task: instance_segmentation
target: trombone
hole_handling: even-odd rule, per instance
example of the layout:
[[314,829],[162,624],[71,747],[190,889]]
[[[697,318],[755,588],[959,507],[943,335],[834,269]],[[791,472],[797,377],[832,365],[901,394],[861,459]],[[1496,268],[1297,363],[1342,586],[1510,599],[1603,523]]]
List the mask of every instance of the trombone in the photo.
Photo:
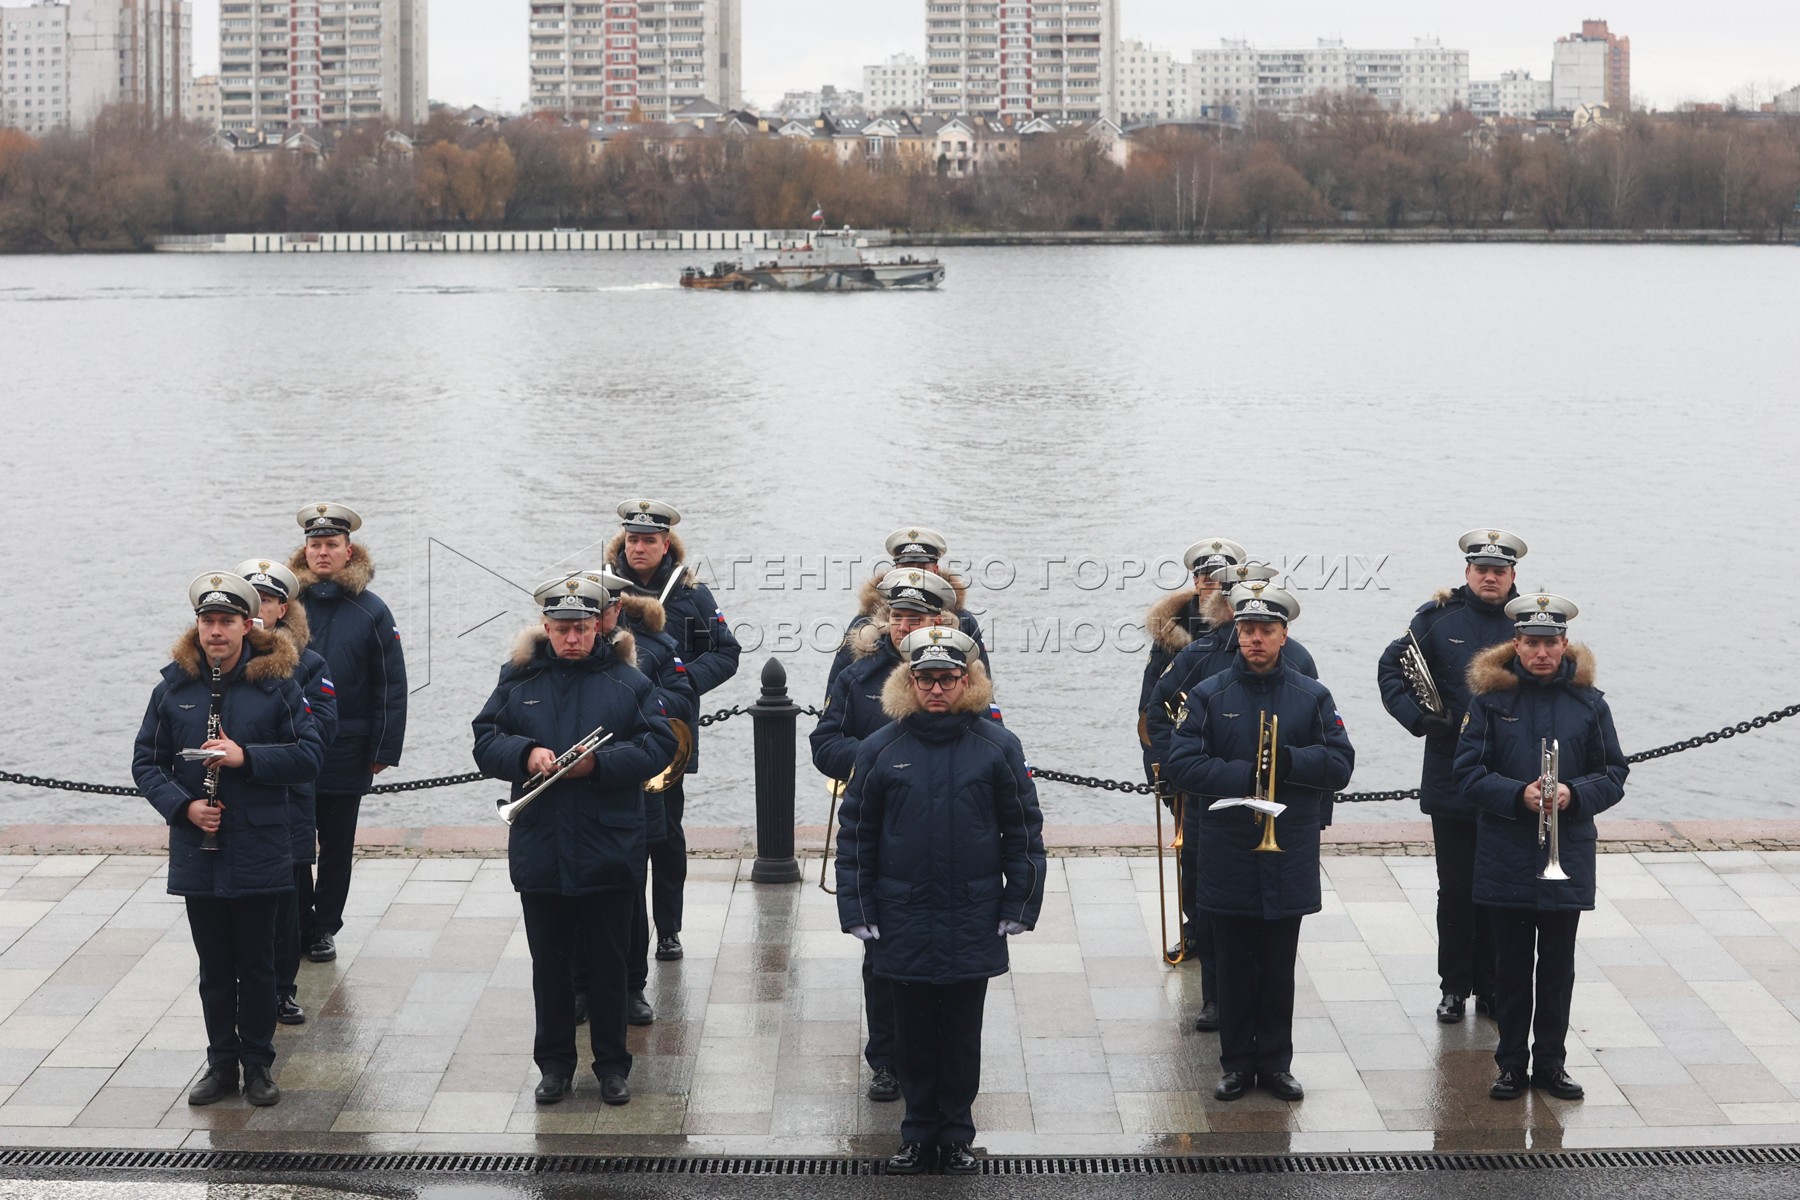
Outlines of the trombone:
[[510,801],[496,800],[498,814],[507,825],[512,825],[521,811],[584,758],[613,738],[613,734],[605,733],[602,725],[554,760],[550,770],[531,776],[523,785],[527,790],[516,800]]
[[1536,878],[1542,881],[1565,881],[1569,879],[1560,862],[1560,822],[1557,804],[1560,762],[1559,740],[1540,740],[1540,806],[1538,816],[1538,846],[1543,849],[1547,844],[1549,852],[1546,865]]
[[[1259,712],[1259,730],[1255,782],[1253,792],[1256,797],[1274,803],[1276,789],[1275,772],[1278,744],[1278,715],[1272,717],[1265,711]],[[1254,848],[1256,852],[1283,853],[1276,841],[1275,825],[1276,817],[1273,813],[1252,814],[1263,826],[1261,842]]]
[[[1186,960],[1188,942],[1185,924],[1186,914],[1180,910],[1184,891],[1183,865],[1185,794],[1173,792],[1169,804],[1174,826],[1174,836],[1165,848],[1163,840],[1163,825],[1164,797],[1169,794],[1161,776],[1161,764],[1153,764],[1152,769],[1156,780],[1153,802],[1155,808],[1159,903],[1162,942],[1159,951],[1164,962],[1172,966],[1179,965]],[[1177,929],[1181,938],[1172,953],[1169,948],[1167,867],[1165,849],[1173,852],[1174,868],[1173,872],[1177,903]]]
[[818,887],[828,895],[836,895],[836,889],[827,883],[828,871],[835,860],[834,847],[834,833],[838,803],[847,788],[847,781],[835,779],[827,779],[827,784],[830,800],[825,828],[825,838],[821,856],[821,867]]

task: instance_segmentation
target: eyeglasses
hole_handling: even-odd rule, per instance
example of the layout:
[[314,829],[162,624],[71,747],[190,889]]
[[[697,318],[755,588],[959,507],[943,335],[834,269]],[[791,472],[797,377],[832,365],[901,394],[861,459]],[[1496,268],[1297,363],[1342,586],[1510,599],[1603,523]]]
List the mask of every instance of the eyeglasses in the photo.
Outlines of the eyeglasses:
[[931,672],[913,674],[913,683],[921,690],[928,692],[941,690],[947,692],[955,687],[965,676],[959,672]]

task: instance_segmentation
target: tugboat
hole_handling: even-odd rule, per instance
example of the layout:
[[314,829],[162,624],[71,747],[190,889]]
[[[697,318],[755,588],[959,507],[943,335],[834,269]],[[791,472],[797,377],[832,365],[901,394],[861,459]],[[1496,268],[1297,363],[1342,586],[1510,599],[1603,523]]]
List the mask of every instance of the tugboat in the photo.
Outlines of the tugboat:
[[[692,267],[682,272],[681,287],[700,290],[837,291],[933,290],[945,280],[945,267],[936,259],[906,255],[896,260],[872,259],[865,252],[869,242],[847,227],[839,232],[820,228],[796,238],[783,240],[775,250],[775,258],[748,265],[737,262],[717,262],[709,273]],[[822,222],[822,214],[815,213],[814,220]]]

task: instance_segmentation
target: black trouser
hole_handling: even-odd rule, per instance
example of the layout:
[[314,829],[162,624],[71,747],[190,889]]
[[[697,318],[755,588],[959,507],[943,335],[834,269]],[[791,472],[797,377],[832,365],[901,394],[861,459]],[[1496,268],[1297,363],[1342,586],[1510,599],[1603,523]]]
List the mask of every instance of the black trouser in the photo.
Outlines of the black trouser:
[[[1575,973],[1574,959],[1579,911],[1548,911],[1489,907],[1497,962],[1497,976],[1493,1004],[1500,1035],[1494,1059],[1500,1068],[1525,1072],[1529,1064],[1535,1064],[1534,1075],[1551,1075],[1562,1069],[1566,1060],[1566,1039]],[[1528,1056],[1528,1039],[1536,1038]]]
[[873,942],[865,942],[862,969],[862,979],[869,1036],[865,1048],[865,1060],[871,1069],[891,1068],[895,1067],[895,1016],[894,983],[874,975],[872,967]]
[[349,891],[361,794],[321,793],[317,797],[316,823],[319,847],[317,873],[310,919],[303,913],[302,922],[307,925],[309,942],[322,935],[335,936],[343,926],[343,914]]
[[928,1146],[973,1141],[976,1133],[971,1107],[980,1089],[981,1040],[987,979],[946,985],[891,983],[896,1037],[895,1069],[906,1106],[901,1132],[903,1141],[916,1141]]
[[1212,915],[1211,922],[1217,947],[1221,1055],[1221,1070],[1265,1075],[1291,1070],[1293,1054],[1292,1028],[1295,997],[1295,973],[1301,917],[1272,920]]
[[[643,888],[635,890],[627,962],[627,985],[629,993],[641,992],[646,989],[649,975],[650,947],[647,900]],[[574,992],[578,995],[587,995],[589,991],[589,979],[586,964],[578,956],[573,965]],[[646,846],[647,861],[649,846]]]
[[297,993],[297,977],[299,964],[303,951],[310,942],[310,935],[304,927],[304,917],[309,916],[312,892],[312,866],[307,863],[295,863],[293,867],[294,890],[280,894],[276,922],[276,976],[278,997],[293,998]]
[[626,1048],[627,1014],[625,982],[632,901],[629,889],[572,896],[537,893],[520,893],[532,965],[536,1027],[533,1056],[542,1074],[573,1078],[578,1064],[574,1018],[574,962],[584,959],[589,987],[589,1026],[596,1076],[629,1075],[633,1058]]
[[1475,866],[1477,823],[1435,815],[1431,816],[1438,883],[1436,916],[1438,939],[1438,969],[1441,991],[1465,997],[1478,995],[1492,999],[1495,969],[1492,925],[1483,907],[1472,899]]
[[280,893],[228,899],[186,897],[187,916],[199,961],[199,989],[208,1041],[207,1055],[209,1066],[272,1066],[275,1056],[273,1041],[276,1022],[275,939]]
[[666,816],[666,836],[648,848],[651,867],[651,908],[658,937],[673,936],[682,931],[683,895],[687,873],[687,859],[685,835],[681,824],[685,798],[683,781],[678,780],[662,795]]

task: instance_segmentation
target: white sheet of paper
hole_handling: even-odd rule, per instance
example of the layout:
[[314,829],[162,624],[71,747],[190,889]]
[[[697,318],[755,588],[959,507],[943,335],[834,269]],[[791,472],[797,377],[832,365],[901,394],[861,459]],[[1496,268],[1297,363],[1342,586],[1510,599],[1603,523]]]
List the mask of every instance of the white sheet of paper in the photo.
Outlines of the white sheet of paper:
[[1220,799],[1210,806],[1210,811],[1219,811],[1239,807],[1249,808],[1259,813],[1278,816],[1286,811],[1287,805],[1257,797]]

